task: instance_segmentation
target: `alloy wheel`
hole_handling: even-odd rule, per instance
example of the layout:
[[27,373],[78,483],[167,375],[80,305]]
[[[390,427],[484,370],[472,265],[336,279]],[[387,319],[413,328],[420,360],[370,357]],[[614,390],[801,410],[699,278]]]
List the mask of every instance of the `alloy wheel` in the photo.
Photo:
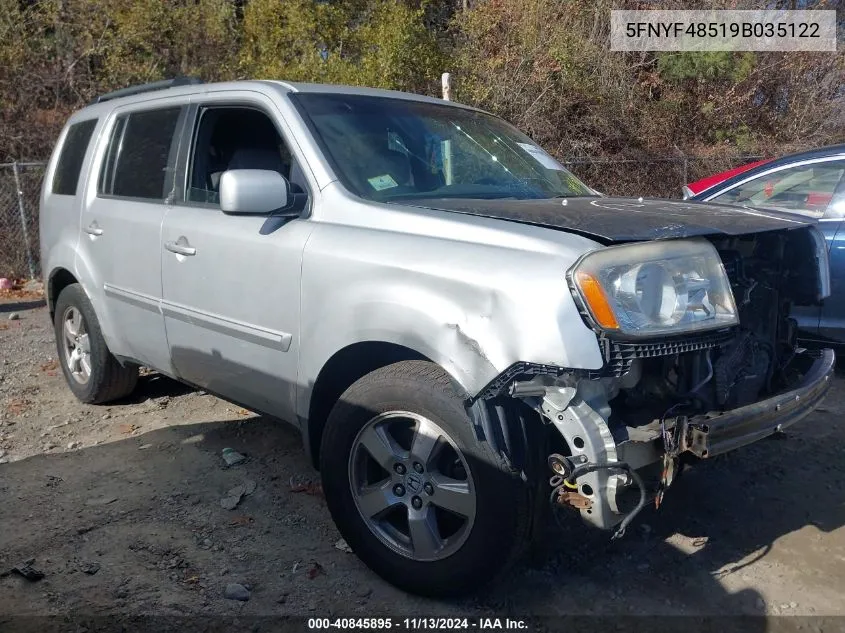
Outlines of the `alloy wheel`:
[[89,381],[91,374],[91,365],[90,342],[84,317],[78,308],[71,306],[65,310],[62,319],[62,339],[66,365],[73,379],[80,384],[85,384]]
[[365,424],[354,440],[349,460],[349,479],[356,506],[368,527],[378,539],[395,552],[417,561],[433,561],[445,558],[459,550],[470,533],[476,514],[476,492],[465,456],[442,428],[424,416],[406,411],[393,411],[376,416]]

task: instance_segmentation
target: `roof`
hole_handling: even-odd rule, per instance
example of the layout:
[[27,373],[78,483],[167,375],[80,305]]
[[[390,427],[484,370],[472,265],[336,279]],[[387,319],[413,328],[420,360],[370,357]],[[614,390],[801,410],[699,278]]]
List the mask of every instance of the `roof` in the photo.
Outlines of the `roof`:
[[[270,83],[286,87],[291,92],[316,93],[344,94],[406,99],[442,104],[445,103],[443,99],[426,95],[393,90],[338,84],[328,84],[297,82],[269,81],[265,80],[261,83]],[[462,107],[470,107],[456,102],[445,102]]]
[[446,102],[440,98],[412,93],[390,90],[335,84],[301,83],[278,80],[258,80],[254,79],[228,82],[204,83],[189,82],[182,79],[168,80],[145,85],[132,86],[101,95],[91,104],[74,114],[72,118],[85,117],[92,115],[99,115],[115,106],[168,97],[208,93],[223,89],[230,90],[254,90],[258,88],[269,88],[282,93],[316,93],[357,95],[401,99],[438,104],[448,104],[457,107],[481,111],[470,106],[454,102]]

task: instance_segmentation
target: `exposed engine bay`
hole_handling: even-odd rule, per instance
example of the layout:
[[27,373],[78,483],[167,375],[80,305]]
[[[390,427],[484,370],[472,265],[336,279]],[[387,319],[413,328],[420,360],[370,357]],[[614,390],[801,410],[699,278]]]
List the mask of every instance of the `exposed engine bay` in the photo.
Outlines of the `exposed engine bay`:
[[[707,458],[761,439],[805,417],[826,394],[836,358],[831,350],[809,351],[797,346],[797,322],[789,316],[793,305],[815,305],[829,293],[825,242],[813,227],[708,238],[719,256],[711,255],[710,279],[723,279],[720,292],[708,292],[706,274],[659,272],[663,284],[676,284],[688,317],[692,309],[715,323],[720,303],[728,305],[732,320],[724,327],[692,328],[684,335],[625,336],[624,326],[633,322],[620,307],[632,295],[625,288],[625,270],[634,270],[639,287],[651,283],[653,273],[643,274],[630,266],[619,274],[613,269],[615,253],[602,255],[604,270],[612,271],[599,280],[614,291],[615,314],[600,312],[602,296],[597,294],[599,309],[581,311],[585,321],[594,329],[604,357],[601,370],[569,370],[546,365],[514,364],[485,390],[480,397],[493,400],[506,393],[537,410],[561,440],[546,460],[551,471],[551,505],[578,511],[586,521],[604,529],[617,526],[615,537],[624,533],[626,527],[651,498],[657,505],[686,461]],[[619,317],[617,333],[601,327],[599,320]],[[592,282],[603,270],[595,265],[584,279]],[[663,310],[667,302],[660,300],[650,302],[656,310]],[[646,466],[654,476],[647,482]],[[671,290],[669,304],[677,305]]]
[[738,408],[788,388],[799,378],[803,368],[796,363],[796,323],[789,315],[792,304],[811,305],[817,301],[818,266],[813,244],[806,231],[762,233],[736,237],[713,239],[728,277],[737,307],[740,324],[727,330],[700,337],[698,350],[634,360],[642,377],[634,386],[622,389],[610,403],[615,418],[631,428],[654,421],[671,409],[675,416]]

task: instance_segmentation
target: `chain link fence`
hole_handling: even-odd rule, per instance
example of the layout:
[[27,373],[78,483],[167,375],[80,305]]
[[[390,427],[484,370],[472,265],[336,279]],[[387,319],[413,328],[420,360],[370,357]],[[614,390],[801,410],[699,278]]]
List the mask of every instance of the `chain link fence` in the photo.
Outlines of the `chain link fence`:
[[765,157],[757,155],[741,155],[724,153],[724,155],[708,156],[689,156],[685,155],[640,159],[575,159],[562,161],[565,166],[590,186],[608,195],[617,195],[637,197],[681,198],[684,185]]
[[40,274],[38,209],[41,184],[46,164],[42,162],[34,162],[20,163],[0,163],[0,276],[16,278],[37,278]]
[[[589,185],[608,195],[681,198],[683,185],[761,158],[757,156],[726,155],[713,157],[691,156],[680,156],[638,159],[571,159],[562,162]],[[34,278],[40,276],[38,217],[40,189],[46,162],[17,162],[0,164],[0,276],[16,278]]]

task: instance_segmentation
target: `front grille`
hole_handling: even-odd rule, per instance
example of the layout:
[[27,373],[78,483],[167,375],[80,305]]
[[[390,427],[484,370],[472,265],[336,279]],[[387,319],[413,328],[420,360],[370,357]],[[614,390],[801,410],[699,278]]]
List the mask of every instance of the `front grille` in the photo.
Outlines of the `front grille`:
[[596,370],[573,369],[550,365],[521,362],[514,363],[483,388],[471,401],[494,398],[506,392],[513,382],[519,380],[527,380],[534,376],[541,375],[559,376],[565,374],[570,374],[589,379],[609,377],[621,377],[628,373],[634,360],[666,356],[709,349],[725,344],[735,336],[735,327],[716,331],[656,341],[643,342],[615,341],[604,338],[599,339],[605,361],[604,367]]
[[605,338],[599,338],[605,361],[605,366],[600,370],[590,372],[592,377],[622,377],[630,370],[633,360],[660,357],[709,349],[722,345],[734,337],[734,327],[720,330],[649,342],[617,341]]

